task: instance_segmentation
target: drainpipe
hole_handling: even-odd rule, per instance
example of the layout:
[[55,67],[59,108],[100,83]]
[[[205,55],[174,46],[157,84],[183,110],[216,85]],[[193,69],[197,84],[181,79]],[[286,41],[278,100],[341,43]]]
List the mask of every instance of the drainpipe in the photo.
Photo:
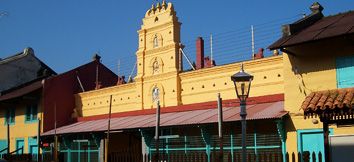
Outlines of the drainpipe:
[[330,157],[329,152],[330,154],[329,149],[330,149],[329,146],[329,130],[328,121],[324,120],[323,123],[323,129],[324,141],[324,145],[325,161],[327,162],[331,162],[330,159],[331,161]]
[[156,144],[155,142],[156,146],[155,146],[156,148],[156,162],[160,161],[159,160],[159,135],[160,119],[160,105],[159,101],[157,101],[156,116],[156,125],[155,134]]
[[221,162],[223,159],[223,133],[222,131],[223,119],[222,102],[222,98],[220,97],[220,93],[218,93],[217,103],[218,105],[218,130],[219,138],[220,146],[220,150],[219,161]]

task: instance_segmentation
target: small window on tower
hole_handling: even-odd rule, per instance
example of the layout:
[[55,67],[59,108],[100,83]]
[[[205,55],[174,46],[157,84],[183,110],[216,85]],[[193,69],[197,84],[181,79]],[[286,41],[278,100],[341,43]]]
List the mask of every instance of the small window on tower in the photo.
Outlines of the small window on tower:
[[154,87],[152,91],[152,101],[155,102],[159,101],[159,93],[160,95],[159,88],[158,87]]
[[153,41],[153,46],[154,48],[158,47],[158,38],[156,34]]

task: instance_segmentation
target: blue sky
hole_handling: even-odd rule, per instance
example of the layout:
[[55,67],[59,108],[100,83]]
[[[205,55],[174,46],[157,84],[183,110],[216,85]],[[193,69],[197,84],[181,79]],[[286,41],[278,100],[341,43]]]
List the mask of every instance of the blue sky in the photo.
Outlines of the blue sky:
[[[137,45],[137,31],[140,27],[142,19],[146,11],[157,0],[129,0],[125,1],[119,0],[0,0],[0,11],[5,11],[9,14],[0,18],[0,59],[21,52],[25,47],[33,47],[37,56],[56,71],[61,73],[90,61],[93,54],[99,52],[102,57],[103,63],[110,67],[116,72],[117,59],[121,59],[121,69],[131,69],[129,65],[124,65],[125,62],[134,62]],[[310,14],[309,7],[314,1],[302,0],[223,0],[214,1],[208,0],[172,0],[182,26],[182,43],[192,44],[197,36],[206,36],[216,33],[223,33],[249,27],[253,24],[260,24],[278,20],[295,19],[300,18],[302,13]],[[354,9],[354,0],[322,0],[318,1],[324,6],[324,14],[329,15]],[[280,34],[280,23],[274,27]]]

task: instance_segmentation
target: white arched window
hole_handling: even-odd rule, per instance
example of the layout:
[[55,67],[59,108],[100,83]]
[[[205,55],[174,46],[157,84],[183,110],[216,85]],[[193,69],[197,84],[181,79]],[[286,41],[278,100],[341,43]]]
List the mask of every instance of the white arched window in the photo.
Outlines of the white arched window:
[[159,92],[160,94],[159,89],[158,87],[154,87],[152,91],[152,98],[153,102],[159,101]]

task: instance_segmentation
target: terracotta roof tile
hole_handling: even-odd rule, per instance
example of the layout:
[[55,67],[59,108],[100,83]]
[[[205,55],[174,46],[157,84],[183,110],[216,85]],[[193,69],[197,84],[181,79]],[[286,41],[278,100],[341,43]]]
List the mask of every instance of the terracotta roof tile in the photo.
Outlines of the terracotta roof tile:
[[306,97],[301,106],[304,112],[305,116],[320,115],[324,115],[332,117],[334,113],[334,115],[352,115],[353,117],[354,107],[354,88],[347,88],[343,89],[339,89],[313,92]]
[[330,93],[327,92],[323,93],[323,94],[319,100],[316,107],[322,110],[326,108],[324,106],[327,99],[329,95],[329,94]]

